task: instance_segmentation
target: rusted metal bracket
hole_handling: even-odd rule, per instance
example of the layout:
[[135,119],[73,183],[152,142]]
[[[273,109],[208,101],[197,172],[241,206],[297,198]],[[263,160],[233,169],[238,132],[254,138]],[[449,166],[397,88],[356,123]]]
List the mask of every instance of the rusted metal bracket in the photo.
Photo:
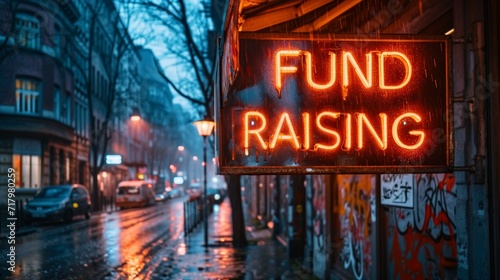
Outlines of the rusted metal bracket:
[[476,100],[476,98],[474,97],[465,98],[464,96],[459,96],[461,97],[453,97],[452,100],[455,103],[461,103],[466,102],[472,105],[475,104]]
[[471,37],[466,38],[462,37],[463,38],[452,39],[452,43],[455,44],[463,44],[470,43],[472,41]]
[[462,172],[476,173],[475,172],[475,166],[473,165],[469,166],[455,166],[453,167],[453,171]]

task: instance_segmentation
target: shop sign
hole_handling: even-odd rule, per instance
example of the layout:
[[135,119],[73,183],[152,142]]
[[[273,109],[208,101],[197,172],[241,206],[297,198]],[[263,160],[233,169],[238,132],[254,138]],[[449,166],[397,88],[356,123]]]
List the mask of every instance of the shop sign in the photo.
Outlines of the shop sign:
[[[450,91],[449,40],[443,37],[433,38],[412,37],[380,38],[360,41],[355,38],[328,36],[311,38],[289,37],[240,33],[238,55],[239,71],[229,90],[220,93],[218,100],[217,130],[219,171],[223,174],[336,173],[392,173],[445,172],[450,171],[453,164],[453,132]],[[223,76],[220,83],[226,84]]]
[[117,154],[109,154],[111,155],[106,155],[105,160],[106,164],[113,165],[123,164],[122,163],[122,156]]
[[387,206],[391,206],[409,208],[413,208],[414,196],[415,189],[413,179],[413,174],[381,174],[381,196],[381,205]]

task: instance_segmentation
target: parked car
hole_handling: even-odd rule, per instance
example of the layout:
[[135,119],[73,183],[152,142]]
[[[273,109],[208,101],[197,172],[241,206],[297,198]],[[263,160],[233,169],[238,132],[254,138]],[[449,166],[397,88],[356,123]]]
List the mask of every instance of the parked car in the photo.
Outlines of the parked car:
[[182,195],[182,188],[178,187],[167,187],[166,192],[167,197],[170,198],[174,198],[181,197]]
[[213,197],[213,200],[215,204],[221,204],[224,200],[226,197],[226,190],[221,188],[213,188],[211,187],[207,189],[207,195]]
[[165,202],[168,198],[168,197],[166,193],[167,192],[162,192],[164,193],[156,193],[155,196],[155,201],[158,202]]
[[138,207],[143,207],[155,204],[154,182],[146,180],[133,180],[131,181],[123,181],[118,184],[116,191],[117,195],[116,200],[116,206],[121,208]]
[[196,199],[196,198],[201,196],[203,192],[202,188],[199,183],[192,183],[186,190],[186,192],[189,196],[190,199]]
[[55,221],[62,220],[66,222],[71,222],[75,216],[83,216],[87,219],[89,219],[91,215],[91,199],[88,191],[85,186],[77,184],[72,185],[66,185],[48,186],[41,188],[33,198],[25,206],[24,216],[26,224],[29,224],[37,220],[51,220]]

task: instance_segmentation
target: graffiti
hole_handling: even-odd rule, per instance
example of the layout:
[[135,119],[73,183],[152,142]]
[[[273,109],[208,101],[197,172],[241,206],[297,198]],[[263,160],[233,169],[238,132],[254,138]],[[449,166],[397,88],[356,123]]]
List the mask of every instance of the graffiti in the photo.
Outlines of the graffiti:
[[325,192],[325,187],[324,176],[318,176],[313,176],[313,203],[314,213],[313,217],[314,229],[314,245],[318,250],[323,251],[325,250],[324,245],[325,238],[324,235],[326,222],[325,213],[325,199],[326,201]]
[[343,175],[338,177],[338,181],[337,206],[335,211],[340,223],[340,233],[343,240],[343,246],[340,252],[340,260],[344,269],[350,270],[356,279],[361,279],[369,275],[370,268],[372,264],[371,239],[372,232],[371,228],[376,219],[374,210],[375,206],[375,177],[371,175]]
[[409,174],[382,174],[381,177],[381,205],[389,205],[402,207],[406,207],[413,208],[413,193],[414,189],[413,184],[413,175]]
[[456,196],[455,177],[451,174],[421,174],[415,175],[416,189],[416,201],[414,209],[390,208],[388,215],[389,228],[395,231],[388,235],[389,253],[389,259],[394,267],[392,279],[447,279],[456,274],[457,263],[456,228],[454,216],[456,203]]

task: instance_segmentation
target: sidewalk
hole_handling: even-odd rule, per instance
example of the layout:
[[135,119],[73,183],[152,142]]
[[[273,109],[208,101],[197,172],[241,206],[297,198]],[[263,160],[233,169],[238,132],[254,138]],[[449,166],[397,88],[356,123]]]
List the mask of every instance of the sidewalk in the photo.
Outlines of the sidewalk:
[[247,232],[248,245],[244,248],[236,249],[231,247],[231,209],[228,199],[220,205],[214,205],[214,212],[208,217],[208,225],[209,231],[207,252],[204,246],[204,233],[203,222],[189,235],[184,238],[184,243],[181,243],[177,250],[177,254],[170,255],[168,259],[159,264],[150,275],[151,279],[255,279],[315,279],[303,269],[301,265],[288,258],[286,254],[286,249],[280,242],[273,240],[269,230],[254,232]]

